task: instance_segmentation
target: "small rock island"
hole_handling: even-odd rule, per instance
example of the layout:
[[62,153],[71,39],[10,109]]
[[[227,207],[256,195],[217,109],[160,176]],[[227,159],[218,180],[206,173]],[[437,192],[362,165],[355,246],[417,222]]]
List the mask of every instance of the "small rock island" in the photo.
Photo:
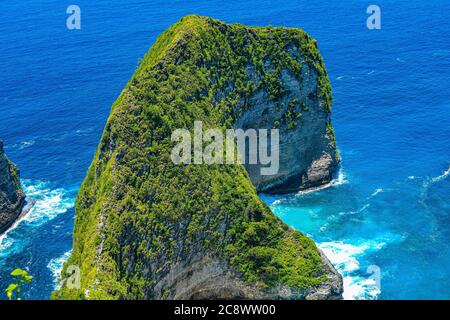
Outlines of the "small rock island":
[[15,165],[7,158],[4,152],[2,140],[0,138],[0,234],[4,233],[9,227],[11,227],[21,214],[25,204],[25,195],[21,188],[19,176],[19,172]]
[[[316,41],[301,29],[278,27],[250,27],[238,24],[227,24],[210,18],[192,15],[185,17],[165,31],[156,41],[113,106],[98,148],[78,195],[72,255],[63,267],[62,280],[72,277],[69,266],[78,266],[81,273],[81,287],[75,288],[64,283],[51,297],[60,299],[341,299],[343,287],[341,277],[311,239],[290,228],[274,215],[258,196],[258,192],[284,193],[320,186],[329,182],[339,162],[331,119],[331,87]],[[171,134],[177,128],[193,129],[194,121],[203,121],[204,127],[237,128],[278,128],[280,132],[280,171],[274,176],[260,176],[259,165],[175,165],[170,157],[172,147]]]

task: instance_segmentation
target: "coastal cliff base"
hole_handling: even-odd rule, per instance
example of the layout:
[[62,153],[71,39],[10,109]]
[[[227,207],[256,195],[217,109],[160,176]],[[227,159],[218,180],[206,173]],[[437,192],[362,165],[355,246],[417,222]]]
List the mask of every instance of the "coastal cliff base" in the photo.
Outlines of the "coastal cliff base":
[[26,203],[25,199],[25,195],[22,190],[20,185],[19,172],[18,170],[6,156],[3,147],[3,143],[0,139],[0,235],[13,225],[15,221],[19,218]]

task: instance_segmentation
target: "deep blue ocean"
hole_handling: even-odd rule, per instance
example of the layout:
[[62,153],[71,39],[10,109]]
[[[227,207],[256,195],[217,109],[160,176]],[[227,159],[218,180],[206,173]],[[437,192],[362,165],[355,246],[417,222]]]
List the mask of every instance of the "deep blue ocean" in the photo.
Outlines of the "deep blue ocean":
[[[382,9],[382,30],[368,30],[366,24],[369,1],[234,1],[159,1],[85,1],[17,1],[7,0],[0,2],[0,136],[4,141],[7,154],[19,167],[25,191],[36,203],[29,215],[0,238],[0,297],[11,279],[8,272],[17,267],[26,268],[34,278],[24,297],[28,299],[48,299],[56,284],[57,274],[71,250],[75,198],[97,146],[111,106],[135,70],[139,61],[162,31],[186,14],[196,13],[243,24],[300,27],[317,39],[326,64],[333,89],[333,120],[339,149],[343,159],[342,167],[330,187],[313,192],[281,196],[262,196],[278,216],[290,226],[311,236],[324,251],[344,277],[345,299],[450,299],[450,13],[450,1],[444,0],[375,1]],[[72,3],[81,7],[81,30],[66,29],[66,9]]]

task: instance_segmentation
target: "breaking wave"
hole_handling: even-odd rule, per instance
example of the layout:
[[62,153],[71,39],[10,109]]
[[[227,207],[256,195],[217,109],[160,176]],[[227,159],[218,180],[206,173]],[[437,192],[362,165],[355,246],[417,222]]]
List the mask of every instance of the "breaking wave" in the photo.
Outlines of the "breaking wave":
[[72,250],[70,250],[66,252],[61,256],[50,260],[50,261],[47,266],[48,268],[52,273],[54,280],[54,281],[55,287],[54,285],[55,290],[59,289],[61,285],[60,282],[61,276],[61,272],[64,264],[69,258],[72,252]]
[[450,165],[449,168],[442,174],[438,176],[431,179],[431,182],[434,183],[439,182],[445,179],[450,176]]
[[360,245],[350,244],[342,242],[326,242],[317,244],[320,248],[342,276],[344,289],[343,298],[346,300],[372,300],[377,299],[381,292],[379,281],[377,281],[381,275],[374,272],[375,266],[370,266],[365,270],[361,270],[360,261],[361,257],[369,251],[375,251],[380,249],[386,244],[380,241],[380,243],[369,241]]
[[31,206],[27,214],[23,215],[20,219],[15,222],[13,226],[0,236],[0,257],[6,256],[12,251],[19,251],[23,247],[19,244],[27,241],[27,236],[18,230],[23,227],[30,228],[36,228],[53,219],[59,215],[64,213],[74,206],[75,196],[68,191],[62,188],[52,189],[50,183],[42,181],[22,180],[23,189]]

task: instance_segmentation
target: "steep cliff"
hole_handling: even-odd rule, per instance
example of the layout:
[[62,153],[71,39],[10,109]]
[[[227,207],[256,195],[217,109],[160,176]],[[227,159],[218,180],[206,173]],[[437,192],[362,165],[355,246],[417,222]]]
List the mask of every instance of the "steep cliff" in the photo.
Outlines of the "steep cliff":
[[[295,190],[328,182],[337,163],[333,132],[330,121],[331,91],[326,72],[315,41],[300,29],[246,27],[197,16],[187,16],[171,27],[159,37],[113,106],[99,146],[77,199],[73,252],[63,270],[63,280],[70,278],[69,265],[79,266],[81,273],[81,288],[71,290],[67,283],[52,297],[64,299],[190,299],[205,298],[334,299],[341,297],[342,279],[309,238],[291,229],[278,219],[258,197],[257,190]],[[227,164],[175,165],[170,158],[172,147],[171,134],[175,129],[186,128],[193,132],[194,121],[202,121],[204,128],[280,128],[280,173],[275,176],[260,176],[257,165],[244,166]]]
[[5,154],[3,148],[3,143],[0,139],[0,234],[6,231],[15,221],[20,215],[25,204],[25,196],[21,189],[18,170],[8,159]]

